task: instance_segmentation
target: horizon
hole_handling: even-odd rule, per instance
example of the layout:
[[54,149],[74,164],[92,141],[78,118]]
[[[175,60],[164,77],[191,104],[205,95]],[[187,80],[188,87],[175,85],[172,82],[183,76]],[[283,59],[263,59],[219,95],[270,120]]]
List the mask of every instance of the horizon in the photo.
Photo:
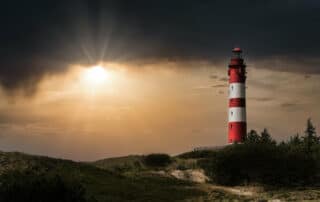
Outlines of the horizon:
[[195,2],[190,0],[184,3],[164,1],[156,2],[142,1],[138,3],[122,0],[96,1],[65,2],[59,1],[52,3],[37,1],[6,3],[1,7],[2,31],[0,40],[3,45],[0,63],[0,151],[14,151],[81,161],[91,161],[111,157],[136,154],[161,153],[177,154],[204,146],[218,146],[227,144],[228,128],[228,89],[227,70],[233,47],[240,46],[243,50],[243,57],[247,66],[247,117],[248,131],[253,129],[259,132],[266,128],[277,141],[286,140],[297,133],[303,135],[308,118],[312,119],[318,133],[320,125],[320,109],[317,105],[320,98],[319,38],[320,30],[318,26],[320,3],[314,0],[306,1],[299,0],[278,2],[274,0],[266,2],[238,1]]

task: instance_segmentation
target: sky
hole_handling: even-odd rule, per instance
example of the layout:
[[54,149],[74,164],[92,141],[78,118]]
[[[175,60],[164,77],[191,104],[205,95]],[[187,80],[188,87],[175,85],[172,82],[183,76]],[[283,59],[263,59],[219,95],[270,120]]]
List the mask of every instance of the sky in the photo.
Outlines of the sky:
[[261,130],[266,127],[276,140],[285,140],[297,133],[303,134],[307,119],[311,118],[319,133],[320,121],[318,102],[320,98],[320,37],[320,3],[316,0],[247,0],[157,1],[102,0],[72,1],[14,1],[1,3],[0,12],[1,31],[0,42],[0,150],[23,152],[69,159],[90,161],[108,157],[159,152],[177,154],[201,146],[225,145],[227,141],[227,118],[228,96],[227,65],[232,55],[230,49],[239,45],[244,51],[243,56],[247,65],[247,117],[248,129]]

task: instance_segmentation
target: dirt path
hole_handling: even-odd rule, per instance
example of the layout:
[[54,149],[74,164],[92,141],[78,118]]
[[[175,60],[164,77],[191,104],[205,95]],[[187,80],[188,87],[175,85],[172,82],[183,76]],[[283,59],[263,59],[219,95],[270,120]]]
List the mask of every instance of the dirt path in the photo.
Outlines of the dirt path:
[[205,197],[203,201],[266,201],[270,202],[293,201],[320,201],[320,187],[293,189],[284,189],[286,188],[281,189],[265,191],[262,187],[256,186],[234,187],[229,187],[216,185],[206,184],[198,184],[199,188],[208,193],[207,197]]
[[252,200],[259,198],[261,191],[260,188],[254,187],[229,187],[217,185],[207,184],[199,184],[200,189],[201,189],[209,194],[208,197],[211,198],[216,198],[217,196],[222,198],[225,197],[228,199],[233,200],[239,199],[239,200],[243,199]]
[[233,194],[243,196],[256,196],[257,194],[257,193],[250,190],[246,190],[245,188],[228,187],[213,185],[208,185],[210,189],[218,190],[216,189],[220,190]]

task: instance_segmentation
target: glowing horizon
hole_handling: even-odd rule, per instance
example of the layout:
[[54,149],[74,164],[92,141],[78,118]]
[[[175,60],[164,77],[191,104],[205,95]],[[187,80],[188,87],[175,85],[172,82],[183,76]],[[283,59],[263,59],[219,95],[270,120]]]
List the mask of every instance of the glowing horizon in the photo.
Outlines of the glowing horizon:
[[[93,160],[106,157],[157,152],[164,152],[175,154],[200,146],[221,145],[227,143],[227,93],[226,68],[193,63],[197,68],[179,68],[179,64],[186,67],[186,63],[165,63],[161,62],[143,66],[115,63],[103,63],[101,69],[90,73],[92,67],[77,65],[71,65],[70,70],[60,75],[48,76],[39,84],[37,93],[32,97],[16,97],[13,102],[7,102],[7,97],[0,93],[1,99],[0,113],[3,120],[0,124],[1,131],[0,148],[7,151],[15,150],[32,153],[81,160]],[[319,109],[312,108],[317,104],[318,99],[311,89],[319,85],[317,75],[307,79],[296,73],[282,73],[256,68],[252,65],[248,70],[248,87],[247,91],[248,129],[262,130],[265,126],[277,140],[285,139],[296,132],[303,132],[306,119],[311,116],[316,126],[319,121]],[[304,84],[299,88],[287,84],[292,82]],[[95,79],[101,73],[106,73],[97,84]],[[296,105],[291,103],[296,100],[301,100]],[[87,73],[91,74],[90,79],[86,79]],[[272,121],[277,117],[277,122]]]

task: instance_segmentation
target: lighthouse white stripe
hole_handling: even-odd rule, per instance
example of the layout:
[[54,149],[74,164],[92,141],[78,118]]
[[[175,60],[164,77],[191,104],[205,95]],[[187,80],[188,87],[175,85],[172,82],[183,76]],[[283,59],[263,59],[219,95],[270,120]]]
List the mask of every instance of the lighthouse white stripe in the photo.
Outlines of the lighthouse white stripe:
[[229,122],[246,122],[246,109],[243,107],[233,107],[229,108]]
[[245,84],[243,83],[230,83],[229,88],[229,98],[245,98]]

